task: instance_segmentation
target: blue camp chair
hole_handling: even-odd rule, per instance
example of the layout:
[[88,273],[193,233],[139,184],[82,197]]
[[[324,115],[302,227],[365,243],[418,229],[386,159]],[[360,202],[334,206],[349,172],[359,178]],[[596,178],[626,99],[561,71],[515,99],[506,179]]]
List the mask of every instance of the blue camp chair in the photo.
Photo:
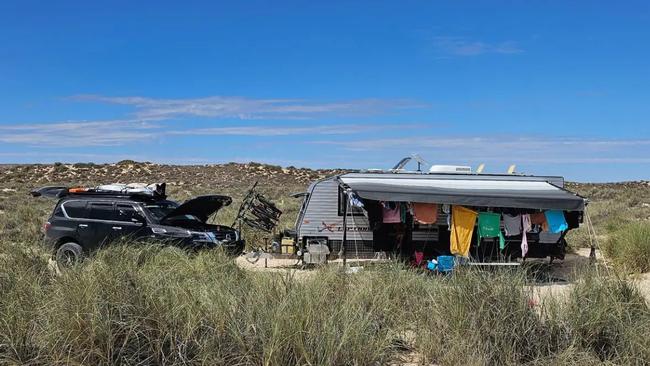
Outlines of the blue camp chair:
[[455,257],[453,256],[442,255],[444,256],[438,256],[437,258],[438,264],[437,268],[439,272],[443,273],[447,273],[452,272],[455,266]]

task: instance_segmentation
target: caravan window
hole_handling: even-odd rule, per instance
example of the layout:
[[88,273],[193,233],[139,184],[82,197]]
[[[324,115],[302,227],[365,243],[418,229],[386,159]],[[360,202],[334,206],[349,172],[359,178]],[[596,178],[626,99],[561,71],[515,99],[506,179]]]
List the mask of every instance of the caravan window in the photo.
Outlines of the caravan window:
[[[338,215],[342,217],[344,210],[344,206],[346,203],[344,196],[344,191],[339,185],[338,190]],[[364,216],[363,209],[355,206],[349,206],[348,209],[348,215],[360,216]]]

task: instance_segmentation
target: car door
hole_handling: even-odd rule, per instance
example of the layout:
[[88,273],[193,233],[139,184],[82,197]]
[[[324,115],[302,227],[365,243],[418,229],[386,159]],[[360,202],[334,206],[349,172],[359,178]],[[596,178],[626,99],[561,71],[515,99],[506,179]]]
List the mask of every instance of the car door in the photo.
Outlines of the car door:
[[143,218],[142,214],[140,213],[132,203],[126,202],[117,202],[115,208],[116,217],[115,218],[116,222],[112,227],[114,239],[120,238],[136,240],[146,234],[144,229]]
[[114,209],[114,203],[111,201],[90,201],[87,206],[88,214],[88,224],[87,237],[91,248],[96,248],[104,245],[111,241],[114,236],[113,232],[118,230],[113,228],[120,225],[116,225]]
[[72,237],[83,247],[87,247],[92,240],[91,235],[92,228],[87,219],[88,218],[87,203],[85,200],[67,200],[60,205],[64,216],[53,221],[52,226],[57,232],[57,237]]

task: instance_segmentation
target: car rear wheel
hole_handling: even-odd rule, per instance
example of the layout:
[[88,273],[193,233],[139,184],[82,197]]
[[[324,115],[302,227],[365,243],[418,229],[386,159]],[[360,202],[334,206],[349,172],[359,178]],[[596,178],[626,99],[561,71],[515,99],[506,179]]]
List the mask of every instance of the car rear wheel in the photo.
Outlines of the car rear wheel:
[[57,250],[56,253],[56,261],[58,266],[64,268],[68,268],[74,265],[79,263],[83,258],[83,252],[82,248],[79,244],[72,242],[62,244]]

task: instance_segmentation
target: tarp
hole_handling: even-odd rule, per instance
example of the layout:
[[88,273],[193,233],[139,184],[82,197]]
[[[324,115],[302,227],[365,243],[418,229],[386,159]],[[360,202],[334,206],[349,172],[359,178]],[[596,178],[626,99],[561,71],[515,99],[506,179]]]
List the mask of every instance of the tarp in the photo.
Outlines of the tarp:
[[570,211],[584,211],[585,200],[581,197],[547,182],[541,181],[478,179],[458,179],[391,177],[379,177],[347,176],[343,175],[338,178],[341,183],[354,191],[360,198],[383,201],[421,202],[470,206],[539,209],[554,209]]

